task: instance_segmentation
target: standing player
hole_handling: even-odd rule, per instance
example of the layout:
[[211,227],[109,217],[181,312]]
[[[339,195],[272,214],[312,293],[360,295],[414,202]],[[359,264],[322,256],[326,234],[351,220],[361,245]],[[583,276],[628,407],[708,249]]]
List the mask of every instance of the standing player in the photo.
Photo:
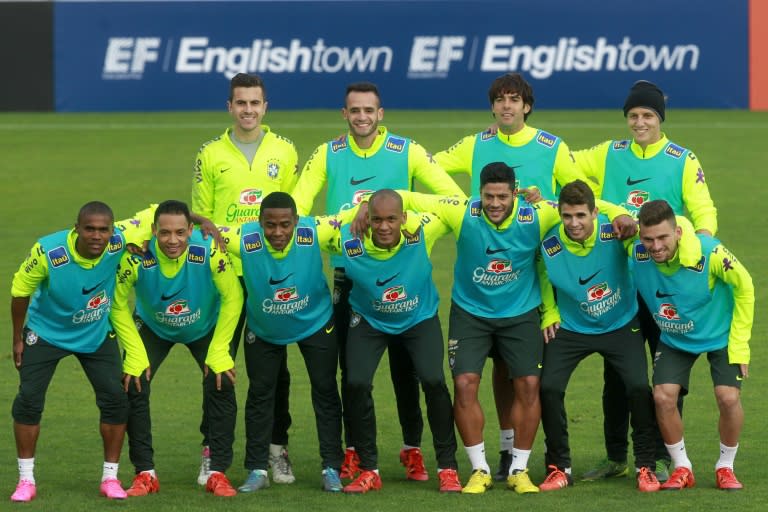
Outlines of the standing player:
[[[399,189],[410,189],[415,178],[435,193],[448,195],[462,193],[460,189],[421,146],[408,138],[391,133],[384,127],[379,125],[384,115],[378,88],[370,82],[353,83],[347,87],[342,115],[349,125],[349,132],[340,138],[323,144],[316,149],[306,164],[294,192],[299,214],[306,215],[310,212],[315,198],[327,182],[326,211],[333,213],[356,206],[365,194],[384,188]],[[406,468],[407,478],[413,480],[428,480],[428,475],[424,467],[420,446],[423,423],[419,400],[418,382],[408,354],[401,345],[396,343],[389,350],[390,368],[403,435],[404,445],[400,453],[400,460]],[[342,378],[342,398],[345,412],[351,407],[346,392],[348,363],[345,359],[345,347],[349,322],[349,297],[351,282],[346,276],[341,256],[332,256],[331,260],[334,267],[334,314],[340,349],[340,362]],[[347,450],[341,477],[352,478],[356,475],[359,458],[354,449],[356,441],[349,436],[349,416],[344,413]]]
[[494,349],[507,364],[514,391],[512,414],[515,435],[511,461],[506,480],[509,488],[521,494],[539,492],[528,476],[527,465],[540,418],[539,382],[543,349],[540,327],[555,323],[546,313],[541,322],[537,309],[541,302],[539,274],[543,271],[534,262],[542,236],[560,220],[552,201],[532,205],[516,198],[515,171],[504,162],[491,162],[480,173],[480,198],[439,197],[403,192],[407,208],[434,212],[452,229],[457,240],[457,260],[455,266],[449,331],[448,354],[454,381],[454,414],[473,472],[462,492],[473,494],[484,493],[493,483],[483,441],[484,416],[478,397],[479,384],[486,359]]
[[349,334],[346,347],[348,365],[349,425],[360,459],[360,475],[343,489],[348,493],[362,493],[380,489],[382,484],[378,469],[377,432],[372,393],[373,378],[384,350],[397,345],[408,354],[424,391],[428,418],[438,465],[439,490],[444,493],[461,491],[455,458],[456,444],[450,395],[446,386],[443,368],[443,345],[440,324],[437,314],[438,296],[431,275],[429,253],[436,239],[446,232],[446,228],[434,214],[423,214],[420,220],[421,226],[413,236],[403,236],[401,229],[406,219],[401,197],[391,189],[382,189],[371,195],[368,216],[371,228],[371,238],[363,240],[353,236],[349,226],[341,226],[342,242],[340,248],[333,244],[325,245],[328,250],[343,253],[346,272],[353,284],[350,295],[351,316]]
[[653,381],[657,420],[675,469],[661,488],[665,490],[678,490],[696,485],[691,462],[688,457],[683,436],[683,424],[677,405],[678,395],[687,393],[691,368],[698,357],[705,353],[709,363],[719,415],[720,455],[715,467],[716,487],[725,490],[737,490],[743,487],[734,474],[733,467],[744,418],[740,397],[741,382],[747,377],[750,357],[749,344],[754,312],[754,289],[751,277],[737,258],[716,239],[705,235],[696,235],[688,222],[678,223],[673,210],[665,200],[654,200],[643,205],[639,213],[640,241],[635,244],[632,265],[639,292],[653,313],[653,317],[661,331],[661,339],[654,357]]
[[[175,343],[187,346],[203,373],[204,421],[200,426],[201,433],[210,443],[211,462],[207,490],[217,496],[234,496],[236,492],[223,472],[231,465],[237,407],[234,386],[235,382],[234,363],[229,352],[229,344],[242,307],[242,290],[226,254],[216,251],[211,243],[204,243],[202,234],[194,229],[186,203],[171,200],[161,203],[155,211],[152,227],[153,237],[143,257],[127,254],[122,258],[111,316],[111,321],[120,340],[132,346],[143,346],[146,351],[142,362],[126,360],[127,373],[140,376],[143,368],[150,367],[155,375]],[[127,492],[128,496],[141,496],[160,491],[154,467],[150,411],[150,380],[141,376],[140,386],[128,388],[130,410],[128,420],[129,454],[137,475]],[[128,302],[131,289],[136,293],[136,321],[132,319]]]
[[[59,361],[70,354],[76,356],[93,386],[100,414],[100,432],[103,440],[104,460],[100,493],[110,499],[123,499],[127,496],[117,478],[119,458],[123,442],[128,414],[128,400],[123,388],[120,351],[108,318],[116,283],[115,273],[128,241],[142,243],[149,231],[138,220],[122,225],[126,232],[116,230],[112,211],[105,203],[94,201],[86,204],[80,209],[74,229],[61,231],[42,237],[33,247],[29,255],[14,276],[11,293],[11,314],[13,326],[13,354],[15,367],[19,372],[20,386],[12,408],[20,480],[10,500],[17,502],[28,502],[36,497],[36,482],[34,476],[35,453],[46,392]],[[125,347],[127,357],[135,357],[144,349],[127,343]]]
[[[519,73],[509,73],[496,78],[489,87],[488,98],[496,125],[491,129],[464,137],[448,149],[435,154],[434,159],[449,173],[468,173],[471,177],[470,195],[479,194],[480,172],[488,163],[502,161],[515,169],[517,189],[537,187],[544,200],[556,200],[559,187],[582,176],[578,174],[566,143],[554,135],[525,124],[534,107],[533,88]],[[506,480],[512,457],[511,453],[514,442],[511,413],[513,392],[502,357],[494,357],[494,391],[500,427],[500,463],[495,478],[501,481]]]
[[633,442],[638,489],[643,492],[659,491],[659,483],[655,475],[654,441],[656,432],[652,397],[649,385],[644,343],[636,316],[637,312],[636,289],[628,267],[627,253],[635,238],[619,242],[607,217],[597,211],[593,192],[584,181],[575,181],[564,186],[560,192],[558,209],[562,223],[549,229],[540,247],[548,278],[557,294],[557,306],[552,293],[544,293],[545,309],[557,307],[562,321],[554,326],[556,337],[551,336],[553,329],[545,329],[544,365],[541,380],[542,424],[545,435],[547,478],[540,486],[541,491],[559,490],[573,484],[565,402],[565,393],[570,378],[580,361],[596,352],[615,367],[625,383],[633,428]]
[[334,218],[298,217],[294,200],[285,192],[273,192],[263,200],[258,223],[247,223],[227,238],[230,252],[240,256],[243,264],[243,277],[248,291],[246,336],[244,348],[249,384],[246,406],[246,449],[245,466],[248,471],[247,480],[238,488],[242,492],[254,492],[268,487],[267,467],[277,379],[281,360],[285,360],[288,344],[297,344],[303,356],[311,384],[311,394],[322,463],[322,485],[324,490],[339,493],[342,489],[339,473],[344,455],[341,446],[341,404],[336,380],[338,354],[331,299],[324,273],[320,249],[331,243],[338,245],[339,221]]
[[[192,195],[192,207],[195,212],[207,217],[218,225],[237,225],[258,220],[260,201],[269,193],[276,191],[291,192],[297,180],[297,154],[294,144],[289,140],[273,132],[261,122],[267,110],[266,91],[260,76],[239,73],[231,79],[227,108],[235,123],[221,135],[203,144],[196,157]],[[286,361],[282,361],[275,404],[275,419],[270,450],[270,465],[275,483],[291,483],[295,481],[287,451],[288,435],[287,431],[291,423],[288,407],[288,396],[290,380]],[[203,457],[198,483],[205,484],[210,463],[209,448],[206,444],[203,448]],[[245,309],[243,309],[232,340],[232,355],[236,354],[245,320]],[[232,263],[238,275],[242,275],[241,263],[234,257]]]
[[[716,211],[708,189],[700,162],[691,151],[670,141],[661,130],[661,124],[665,119],[665,102],[663,92],[655,85],[646,81],[637,81],[629,91],[623,109],[632,140],[610,140],[586,150],[573,152],[577,165],[587,177],[597,197],[626,208],[636,217],[641,205],[653,199],[665,199],[678,216],[687,211],[697,232],[714,236],[717,229]],[[605,366],[605,384],[603,393],[604,427],[607,459],[583,475],[584,480],[627,475],[627,435],[629,414],[622,379],[606,361]],[[639,317],[644,337],[648,340],[651,355],[655,353],[659,338],[659,330],[641,299]],[[657,446],[657,475],[660,481],[666,481],[669,461],[659,435]]]

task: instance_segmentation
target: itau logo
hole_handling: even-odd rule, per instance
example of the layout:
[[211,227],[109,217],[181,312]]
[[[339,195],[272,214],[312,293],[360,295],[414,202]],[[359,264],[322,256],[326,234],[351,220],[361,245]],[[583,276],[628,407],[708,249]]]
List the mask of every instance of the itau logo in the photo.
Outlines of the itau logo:
[[275,291],[273,298],[274,302],[287,302],[298,299],[298,294],[297,289],[294,285],[293,287],[280,288]]
[[587,290],[587,298],[589,302],[593,302],[601,300],[611,295],[613,292],[608,285],[606,281],[602,283],[598,284],[591,287]]
[[388,288],[383,292],[382,297],[382,303],[390,303],[399,301],[404,300],[407,296],[405,289],[403,285],[399,285]]
[[190,309],[188,305],[188,301],[185,299],[180,299],[173,302],[167,306],[165,313],[167,315],[176,316],[190,312]]

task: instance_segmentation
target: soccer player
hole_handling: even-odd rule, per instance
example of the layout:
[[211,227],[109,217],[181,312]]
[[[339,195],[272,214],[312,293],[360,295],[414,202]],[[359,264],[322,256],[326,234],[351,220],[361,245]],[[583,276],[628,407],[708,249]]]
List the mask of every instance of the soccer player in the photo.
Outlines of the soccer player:
[[360,459],[360,474],[343,489],[347,493],[364,493],[381,488],[382,483],[378,470],[377,432],[372,394],[372,383],[376,369],[385,349],[398,345],[409,355],[424,392],[428,419],[437,460],[440,492],[457,492],[461,491],[455,455],[456,447],[451,400],[445,381],[443,366],[443,345],[440,323],[437,315],[438,297],[431,275],[430,251],[436,239],[448,232],[446,227],[434,214],[420,214],[421,228],[412,236],[404,236],[401,231],[406,218],[401,197],[391,189],[381,189],[370,196],[368,215],[372,236],[364,240],[353,236],[348,225],[341,226],[341,247],[326,243],[327,250],[343,254],[346,273],[353,283],[350,295],[351,317],[346,349],[347,369],[348,417],[350,432]]
[[[717,229],[716,209],[710,196],[701,164],[693,152],[669,140],[660,127],[665,119],[665,101],[663,93],[655,84],[640,80],[633,85],[624,103],[623,111],[632,140],[608,140],[589,149],[573,152],[578,167],[586,176],[597,197],[626,208],[635,216],[643,203],[656,199],[665,199],[679,216],[687,211],[697,232],[714,236]],[[605,382],[603,394],[604,429],[607,458],[581,477],[586,480],[627,475],[627,435],[629,414],[622,379],[609,363],[605,362]],[[639,318],[643,335],[647,339],[651,356],[655,353],[660,331],[640,298]],[[669,459],[659,434],[657,442],[657,459],[656,472],[660,482],[668,478]],[[682,398],[679,406],[682,412]]]
[[[235,381],[234,362],[229,352],[229,344],[242,308],[242,291],[227,254],[216,250],[213,243],[205,243],[199,230],[194,230],[188,206],[182,202],[170,200],[160,204],[155,211],[150,244],[143,257],[125,253],[120,264],[114,302],[110,318],[120,341],[145,348],[141,361],[125,360],[126,374],[141,376],[140,386],[129,386],[128,393],[130,409],[128,419],[129,454],[137,475],[127,493],[130,497],[159,492],[159,483],[154,467],[150,412],[150,381],[142,374],[144,368],[150,367],[155,375],[173,346],[179,343],[187,347],[203,373],[204,419],[199,429],[211,446],[210,476],[205,489],[217,496],[234,496],[236,492],[225,475],[226,469],[231,465],[237,407],[234,387]],[[132,288],[136,295],[135,324],[128,303]]]
[[[450,174],[465,173],[471,176],[470,196],[479,194],[480,172],[488,163],[500,161],[506,163],[515,169],[517,189],[536,187],[544,200],[556,200],[559,187],[582,176],[578,173],[567,145],[560,137],[525,124],[533,110],[535,99],[531,85],[519,73],[510,73],[497,77],[491,84],[487,95],[496,125],[490,129],[464,137],[448,149],[434,155],[435,161]],[[502,358],[494,354],[493,387],[500,427],[500,457],[499,468],[494,476],[497,481],[506,481],[512,457],[511,452],[514,442],[513,420],[510,416],[513,397],[513,390]]]
[[[470,494],[482,494],[494,484],[486,458],[483,438],[484,418],[478,397],[478,390],[485,360],[495,349],[506,363],[514,389],[512,418],[515,435],[507,481],[508,487],[521,494],[540,492],[528,475],[527,465],[540,417],[539,383],[543,349],[540,327],[555,323],[546,316],[540,321],[538,307],[541,303],[539,273],[544,270],[534,263],[539,243],[546,232],[560,220],[554,203],[550,201],[531,204],[517,198],[515,171],[504,162],[491,162],[480,172],[480,198],[438,197],[401,191],[407,208],[433,212],[453,231],[458,241],[449,329],[448,354],[454,381],[454,410],[455,420],[473,469],[472,474],[462,492]],[[635,223],[625,215],[624,222]]]
[[[415,178],[435,193],[448,195],[461,193],[461,189],[434,161],[424,148],[409,138],[391,133],[381,124],[384,114],[378,89],[372,82],[351,83],[347,88],[342,113],[349,126],[349,132],[341,138],[319,145],[305,165],[294,192],[299,214],[310,214],[315,197],[327,183],[326,211],[332,213],[355,206],[365,194],[383,188],[410,189]],[[419,400],[418,382],[409,356],[401,344],[394,344],[389,350],[391,378],[393,382],[404,443],[400,455],[408,480],[428,480],[420,448],[423,423]],[[349,297],[351,282],[346,276],[341,256],[332,256],[331,261],[334,266],[334,307],[335,323],[338,333],[342,386],[342,399],[345,412],[351,407],[346,393],[347,367],[344,350],[349,322]],[[346,443],[347,447],[342,474],[343,478],[354,478],[357,473],[359,458],[354,449],[355,443],[349,434],[349,415],[344,413]]]
[[[235,124],[221,135],[203,144],[196,157],[192,194],[192,210],[210,219],[217,225],[237,225],[258,220],[260,202],[268,194],[275,191],[291,192],[297,180],[297,153],[293,142],[275,133],[262,123],[267,110],[267,96],[264,83],[259,76],[240,73],[231,78],[227,108]],[[282,361],[275,404],[275,421],[270,448],[270,465],[275,483],[291,483],[295,481],[287,450],[288,432],[291,422],[288,405],[290,378],[286,361]],[[204,444],[198,484],[205,485],[210,464],[209,447]],[[245,307],[242,312],[232,340],[232,355],[236,355],[245,322]],[[232,264],[238,276],[243,274],[238,258],[232,258]],[[243,293],[247,293],[241,278]]]
[[654,358],[653,389],[657,420],[675,469],[661,488],[665,490],[677,490],[695,486],[692,464],[688,457],[683,436],[683,424],[677,405],[678,395],[687,393],[691,368],[700,355],[706,354],[714,387],[714,392],[719,411],[720,456],[715,466],[716,487],[725,490],[737,490],[743,487],[734,474],[733,467],[744,418],[740,397],[741,382],[747,377],[750,357],[749,344],[754,312],[754,288],[750,275],[737,258],[716,239],[708,235],[694,234],[689,222],[678,222],[670,204],[661,199],[644,203],[639,212],[640,241],[635,244],[632,260],[632,266],[639,292],[653,313],[653,317],[661,330],[661,339]]
[[[19,390],[12,407],[20,479],[11,500],[15,502],[28,502],[36,497],[36,483],[34,475],[35,453],[46,392],[59,360],[71,354],[78,359],[94,390],[100,414],[100,432],[103,440],[104,460],[100,493],[110,499],[123,499],[127,497],[117,477],[120,452],[123,444],[128,414],[128,401],[122,385],[130,379],[123,377],[120,351],[108,318],[115,288],[117,267],[129,240],[140,243],[149,235],[148,226],[142,226],[138,219],[120,224],[121,229],[116,229],[112,211],[105,203],[94,201],[86,204],[80,209],[74,229],[60,231],[40,238],[14,276],[11,291],[11,313],[13,328],[13,357],[20,381]],[[124,345],[127,357],[133,357],[142,350],[141,346],[132,346],[129,342]]]
[[624,380],[633,426],[633,442],[638,489],[643,492],[658,492],[660,485],[655,475],[654,443],[656,431],[652,397],[648,379],[645,345],[636,316],[638,308],[634,282],[629,271],[628,250],[633,244],[635,237],[622,242],[618,239],[608,218],[597,209],[593,192],[585,182],[578,180],[564,186],[560,192],[558,210],[562,222],[548,231],[540,247],[548,278],[557,295],[557,306],[552,293],[544,293],[545,310],[557,307],[561,320],[543,331],[545,340],[544,359],[541,380],[542,423],[546,445],[545,460],[548,475],[539,487],[543,491],[559,490],[573,484],[567,420],[564,399],[569,379],[581,360],[597,352],[614,367]]
[[324,274],[320,249],[335,239],[338,245],[338,220],[334,217],[324,218],[298,217],[294,200],[285,192],[273,192],[263,199],[258,223],[246,223],[238,230],[225,232],[230,252],[240,256],[243,264],[243,276],[247,291],[247,324],[244,348],[249,384],[246,406],[246,448],[245,467],[249,475],[239,488],[240,492],[255,492],[268,487],[267,470],[270,437],[277,383],[281,363],[286,357],[287,345],[296,344],[302,353],[310,380],[312,401],[322,462],[322,489],[339,493],[342,489],[339,473],[344,456],[341,445],[341,403],[336,380],[338,353],[330,293]]

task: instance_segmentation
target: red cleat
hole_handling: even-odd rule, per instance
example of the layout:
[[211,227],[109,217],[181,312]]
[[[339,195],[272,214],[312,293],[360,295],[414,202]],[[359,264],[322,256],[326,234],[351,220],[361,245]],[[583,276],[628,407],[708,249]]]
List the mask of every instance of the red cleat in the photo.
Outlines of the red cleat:
[[723,467],[716,470],[716,485],[718,489],[731,491],[743,489],[743,485],[739,482],[731,468]]
[[354,479],[360,471],[359,466],[360,460],[357,452],[353,449],[347,448],[345,452],[345,458],[341,468],[340,477],[344,479]]
[[412,448],[408,449],[404,449],[400,451],[400,460],[402,464],[406,469],[406,478],[410,480],[419,481],[425,481],[429,478],[424,465],[423,457],[419,448]]
[[145,470],[135,476],[130,488],[126,490],[126,494],[131,497],[144,496],[153,493],[158,493],[160,488],[158,478]]
[[660,490],[680,490],[684,488],[691,488],[695,486],[695,479],[691,469],[684,467],[678,467],[673,472],[665,483],[660,486]]
[[456,469],[448,468],[438,472],[438,476],[440,484],[439,489],[440,492],[462,492],[462,486],[459,480]]
[[359,476],[352,482],[343,488],[344,493],[356,493],[360,494],[365,493],[371,490],[381,490],[382,484],[379,474],[371,470],[362,470]]
[[641,467],[639,472],[637,474],[637,487],[640,492],[655,492],[660,490],[661,486],[656,476],[655,472],[651,471],[648,467]]
[[553,491],[562,489],[573,485],[572,477],[559,469],[553,465],[549,465],[547,469],[548,474],[544,481],[539,486],[540,491]]
[[235,496],[237,492],[232,485],[224,473],[213,471],[215,472],[211,472],[206,484],[206,492],[211,492],[214,496],[223,497],[230,497]]

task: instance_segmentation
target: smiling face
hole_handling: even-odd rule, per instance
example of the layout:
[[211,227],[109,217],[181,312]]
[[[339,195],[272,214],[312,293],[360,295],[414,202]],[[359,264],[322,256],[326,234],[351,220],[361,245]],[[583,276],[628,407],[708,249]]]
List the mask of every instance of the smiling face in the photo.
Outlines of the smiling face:
[[92,214],[83,214],[75,225],[77,236],[75,245],[77,253],[88,259],[95,259],[101,256],[106,248],[113,233],[114,223],[113,219],[108,215],[97,213]]
[[677,251],[682,232],[681,227],[674,225],[670,220],[665,220],[660,223],[651,226],[640,224],[640,240],[645,248],[656,263],[663,263],[672,259]]
[[227,104],[228,110],[234,121],[234,131],[238,139],[244,142],[249,142],[257,139],[261,132],[260,128],[262,120],[267,110],[267,103],[265,99],[262,87],[235,87],[232,91],[232,98]]
[[655,111],[651,109],[643,107],[634,107],[628,111],[626,117],[628,127],[636,143],[645,148],[649,145],[659,141],[661,138],[661,120]]
[[522,96],[518,93],[513,93],[507,92],[501,94],[494,99],[491,108],[492,112],[501,132],[508,135],[519,131],[524,127],[525,121],[525,115],[530,112],[531,106],[525,103]]
[[372,241],[377,247],[387,249],[393,248],[399,243],[401,234],[401,228],[406,220],[406,214],[403,210],[401,201],[398,201],[396,197],[386,195],[371,198],[369,205],[369,220],[370,224]]
[[269,243],[275,250],[280,251],[284,250],[293,237],[294,231],[298,222],[298,217],[291,208],[262,208],[260,215],[259,222],[262,228],[265,237]]
[[509,184],[505,182],[501,183],[491,182],[482,186],[481,191],[481,196],[482,208],[489,220],[496,225],[500,225],[511,215],[514,204],[514,200],[516,191],[511,188]]
[[153,235],[156,237],[159,248],[167,258],[175,259],[181,256],[188,247],[188,240],[192,233],[193,224],[189,223],[185,215],[179,214],[164,213],[159,215],[156,223],[152,225]]
[[590,237],[594,231],[594,221],[597,215],[597,207],[591,212],[587,204],[572,205],[560,203],[560,216],[567,236],[572,240],[578,242],[582,242]]
[[346,98],[345,106],[342,110],[342,115],[348,124],[350,132],[359,146],[365,148],[369,147],[376,135],[379,122],[383,120],[384,112],[380,105],[379,100],[374,92],[370,92],[350,91]]

